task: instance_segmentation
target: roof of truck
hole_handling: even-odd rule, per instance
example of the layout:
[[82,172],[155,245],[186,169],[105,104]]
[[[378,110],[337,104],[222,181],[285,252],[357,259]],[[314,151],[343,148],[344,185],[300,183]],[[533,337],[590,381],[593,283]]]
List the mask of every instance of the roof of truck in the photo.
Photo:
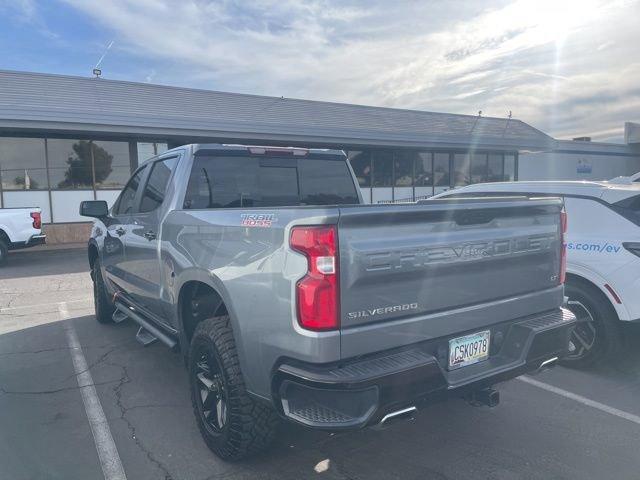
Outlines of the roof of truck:
[[442,196],[450,195],[454,192],[517,192],[582,196],[598,198],[611,203],[633,196],[640,194],[640,185],[611,183],[606,181],[566,181],[526,181],[506,182],[484,183],[471,185],[446,192]]

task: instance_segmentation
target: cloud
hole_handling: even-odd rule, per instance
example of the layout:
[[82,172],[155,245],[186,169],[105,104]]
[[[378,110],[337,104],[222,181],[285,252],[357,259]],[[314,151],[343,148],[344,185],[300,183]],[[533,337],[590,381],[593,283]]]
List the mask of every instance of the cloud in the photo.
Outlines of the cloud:
[[41,35],[50,39],[58,39],[59,35],[50,30],[47,26],[39,11],[35,0],[0,0],[0,13],[5,22],[8,18],[23,24],[28,25],[36,29]]
[[623,122],[637,115],[638,99],[634,90],[640,76],[636,45],[640,44],[639,1],[571,0],[494,0],[488,3],[469,0],[453,2],[396,0],[391,6],[387,1],[291,0],[222,1],[116,0],[94,2],[63,0],[113,32],[118,39],[117,51],[153,61],[153,81],[231,91],[475,114],[480,109],[488,115],[505,116],[509,110],[522,119],[556,136],[622,130]]

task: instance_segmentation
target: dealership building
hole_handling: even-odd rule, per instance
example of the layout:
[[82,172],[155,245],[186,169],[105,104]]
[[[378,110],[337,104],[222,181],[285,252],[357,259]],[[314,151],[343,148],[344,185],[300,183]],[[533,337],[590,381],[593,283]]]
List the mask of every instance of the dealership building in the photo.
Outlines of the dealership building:
[[524,179],[604,179],[640,171],[640,141],[635,124],[628,124],[627,144],[592,143],[586,139],[571,141],[557,140],[518,119],[472,116],[219,92],[103,79],[22,72],[0,71],[0,207],[40,206],[50,243],[59,243],[83,240],[88,232],[86,221],[77,212],[81,200],[102,199],[112,203],[135,167],[152,156],[179,145],[198,142],[237,143],[336,148],[345,150],[357,177],[365,201],[374,203],[412,200],[470,183]]

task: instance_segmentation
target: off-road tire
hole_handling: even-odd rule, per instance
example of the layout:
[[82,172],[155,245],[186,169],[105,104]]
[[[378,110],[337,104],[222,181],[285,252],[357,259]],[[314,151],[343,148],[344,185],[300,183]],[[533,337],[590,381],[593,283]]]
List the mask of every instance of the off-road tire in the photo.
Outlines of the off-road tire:
[[[225,460],[239,460],[266,449],[274,439],[279,422],[275,411],[266,404],[259,403],[247,393],[239,362],[229,317],[225,315],[204,320],[197,325],[190,344],[188,363],[192,404],[198,427],[207,445],[216,455]],[[212,432],[207,426],[197,404],[200,389],[196,376],[198,353],[204,348],[210,348],[221,367],[222,379],[226,393],[226,405],[227,418],[224,426],[219,433]]]
[[565,294],[569,299],[569,308],[572,309],[571,301],[578,301],[588,312],[593,317],[595,330],[595,340],[593,348],[579,358],[566,357],[562,362],[566,367],[581,368],[588,368],[598,363],[605,362],[622,349],[622,338],[618,316],[610,302],[601,291],[585,282],[578,280],[569,280],[565,286]]
[[2,266],[6,265],[8,258],[8,246],[6,242],[2,239],[0,237],[0,266]]
[[102,274],[100,264],[100,260],[97,258],[94,262],[92,269],[92,274],[95,310],[95,316],[97,321],[104,324],[113,323],[113,315],[115,311],[115,307],[108,295]]

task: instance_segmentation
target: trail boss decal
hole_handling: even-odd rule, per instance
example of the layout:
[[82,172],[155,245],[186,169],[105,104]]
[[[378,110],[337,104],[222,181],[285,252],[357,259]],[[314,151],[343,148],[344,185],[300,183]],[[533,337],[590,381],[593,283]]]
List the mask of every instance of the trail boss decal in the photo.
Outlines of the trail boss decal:
[[263,227],[270,228],[277,219],[276,215],[272,213],[266,213],[264,214],[241,214],[241,226],[248,227]]

